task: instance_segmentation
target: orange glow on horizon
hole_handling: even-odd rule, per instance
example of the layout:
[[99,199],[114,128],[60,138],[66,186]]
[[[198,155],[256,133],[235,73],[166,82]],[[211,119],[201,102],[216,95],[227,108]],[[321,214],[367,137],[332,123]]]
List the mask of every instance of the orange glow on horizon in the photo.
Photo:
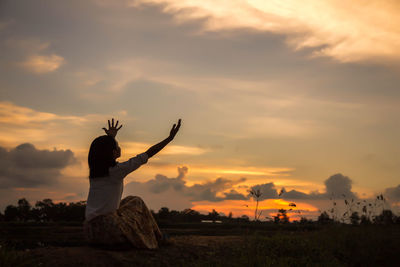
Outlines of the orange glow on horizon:
[[[254,219],[254,213],[256,205],[256,201],[230,200],[226,200],[222,202],[199,201],[193,202],[194,206],[191,208],[202,213],[206,213],[210,212],[214,209],[218,212],[223,212],[227,216],[231,211],[234,217],[239,217],[243,215],[247,215],[250,219]],[[293,220],[298,218],[299,214],[294,212],[301,209],[301,213],[306,216],[310,213],[318,211],[318,208],[310,204],[302,202],[296,202],[296,207],[293,208],[293,211],[289,211],[292,207],[288,206],[290,202],[280,199],[268,199],[259,202],[258,210],[264,210],[260,218],[263,219],[267,216],[271,217],[276,215],[279,209],[286,209],[289,217]]]

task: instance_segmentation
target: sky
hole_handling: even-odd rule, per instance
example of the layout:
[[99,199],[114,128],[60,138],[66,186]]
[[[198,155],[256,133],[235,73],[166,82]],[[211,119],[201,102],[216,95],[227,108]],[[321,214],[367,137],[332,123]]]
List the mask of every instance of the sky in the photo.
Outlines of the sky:
[[121,162],[145,151],[152,145],[166,138],[173,124],[181,117],[182,126],[174,141],[142,167],[125,178],[124,196],[139,194],[154,211],[164,206],[174,209],[192,208],[205,213],[214,209],[237,216],[254,214],[254,201],[248,194],[252,188],[261,189],[263,217],[271,215],[293,202],[297,204],[295,216],[315,216],[332,205],[332,198],[351,198],[370,201],[382,192],[393,210],[400,209],[400,170],[398,137],[400,133],[400,49],[400,4],[396,0],[374,1],[356,0],[344,3],[338,0],[274,1],[145,0],[127,1],[96,0],[84,1],[13,1],[1,0],[0,6],[0,211],[24,196],[32,203],[45,198],[66,202],[86,200],[89,188],[87,154],[91,141],[102,133],[108,119],[116,118],[124,125],[116,137],[122,149]]

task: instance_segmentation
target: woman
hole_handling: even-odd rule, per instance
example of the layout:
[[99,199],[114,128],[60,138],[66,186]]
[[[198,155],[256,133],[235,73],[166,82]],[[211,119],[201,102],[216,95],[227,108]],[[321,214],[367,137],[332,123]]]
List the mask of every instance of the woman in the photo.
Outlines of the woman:
[[128,244],[138,248],[157,248],[163,237],[151,213],[146,206],[142,199],[136,196],[128,196],[121,201],[123,189],[123,179],[130,173],[146,163],[148,159],[164,148],[167,144],[173,140],[181,125],[181,121],[179,118],[178,125],[174,124],[168,137],[159,143],[151,147],[145,152],[137,155],[124,162],[120,163],[115,160],[121,156],[121,150],[115,138],[119,129],[121,129],[122,125],[118,127],[118,120],[114,126],[114,118],[111,124],[108,119],[108,129],[103,128],[107,135],[97,137],[91,144],[88,157],[88,161],[90,172],[89,178],[90,186],[85,213],[84,232],[89,243],[98,245],[115,246],[124,246]]

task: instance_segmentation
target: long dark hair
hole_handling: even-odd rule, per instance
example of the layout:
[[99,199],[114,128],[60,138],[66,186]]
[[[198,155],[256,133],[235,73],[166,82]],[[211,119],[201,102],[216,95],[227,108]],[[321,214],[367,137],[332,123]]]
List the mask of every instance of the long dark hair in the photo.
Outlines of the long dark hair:
[[113,137],[107,135],[103,135],[96,138],[91,144],[88,156],[88,162],[90,171],[89,178],[103,177],[109,175],[109,167],[115,166],[116,162],[113,156],[113,150],[117,148],[117,143]]

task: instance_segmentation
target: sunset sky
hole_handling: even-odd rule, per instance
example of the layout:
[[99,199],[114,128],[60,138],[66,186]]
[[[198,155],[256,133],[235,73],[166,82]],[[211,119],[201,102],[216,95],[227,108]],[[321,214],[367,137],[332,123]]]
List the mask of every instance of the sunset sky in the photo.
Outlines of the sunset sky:
[[[234,216],[252,215],[254,203],[247,192],[253,187],[263,191],[261,207],[266,217],[294,201],[303,215],[314,216],[331,205],[330,197],[340,198],[343,193],[349,198],[371,199],[382,192],[396,212],[400,210],[400,3],[395,0],[364,1],[314,0],[258,0],[170,0],[12,1],[0,1],[0,211],[24,196],[32,203],[45,198],[66,202],[86,200],[89,189],[87,155],[91,140],[105,132],[101,130],[113,116],[124,125],[117,137],[122,149],[122,161],[141,152],[168,136],[172,124],[182,117],[182,126],[174,141],[145,165],[125,178],[124,195],[140,195],[154,211],[164,206],[180,210],[191,208],[204,212],[215,209],[226,214],[232,211]],[[283,187],[287,193],[278,195]]]

